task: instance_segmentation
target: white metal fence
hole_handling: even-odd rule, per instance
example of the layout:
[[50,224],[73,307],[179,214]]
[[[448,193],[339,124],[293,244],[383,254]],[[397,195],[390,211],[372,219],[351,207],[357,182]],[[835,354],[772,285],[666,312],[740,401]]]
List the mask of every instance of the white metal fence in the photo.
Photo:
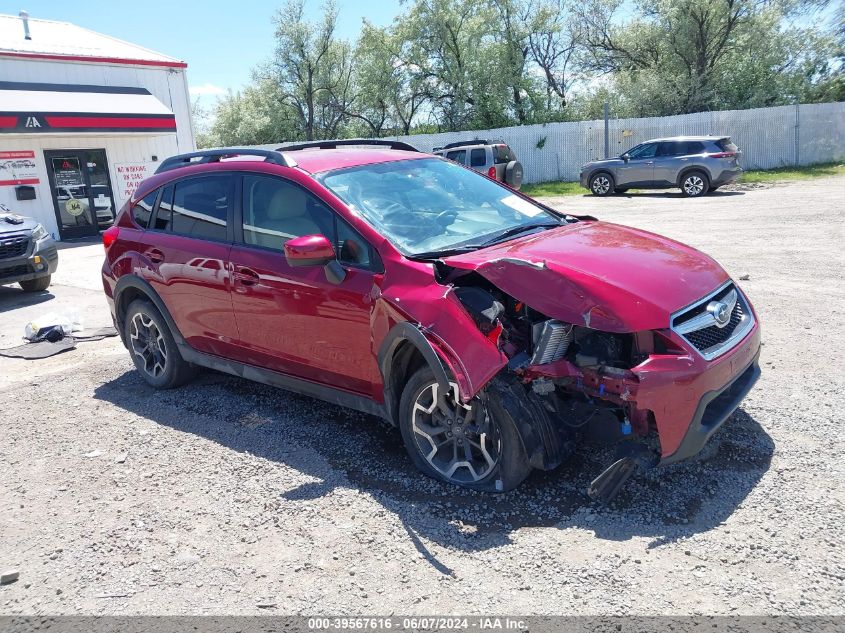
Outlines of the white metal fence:
[[[638,143],[653,138],[680,135],[729,135],[743,152],[741,163],[745,169],[762,169],[845,160],[845,102],[775,107],[747,110],[707,112],[676,116],[632,119],[610,119],[609,124],[610,155],[618,155]],[[502,139],[510,145],[524,166],[526,183],[533,183],[560,180],[570,181],[577,180],[581,164],[604,155],[604,120],[511,127],[487,130],[393,137],[410,143],[425,152],[454,141],[479,138]]]

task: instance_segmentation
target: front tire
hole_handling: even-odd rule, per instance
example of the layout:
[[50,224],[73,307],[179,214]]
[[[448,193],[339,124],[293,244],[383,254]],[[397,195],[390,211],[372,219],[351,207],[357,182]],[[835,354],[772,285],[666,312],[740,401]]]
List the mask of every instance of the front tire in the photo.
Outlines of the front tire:
[[406,449],[417,468],[429,476],[442,481],[472,489],[489,492],[505,492],[513,489],[525,479],[531,470],[515,425],[510,417],[497,403],[481,394],[466,405],[456,399],[457,385],[450,383],[450,390],[445,399],[446,411],[441,410],[437,403],[439,387],[432,370],[426,366],[417,371],[406,384],[400,403],[400,429]]
[[38,292],[45,291],[49,286],[51,282],[51,275],[47,275],[39,278],[18,282],[24,292]]
[[195,368],[183,359],[164,318],[152,304],[146,300],[138,299],[131,303],[125,315],[125,339],[135,366],[141,376],[149,385],[158,389],[170,389],[181,385],[193,378],[196,373]]
[[593,194],[601,197],[609,195],[614,192],[615,184],[613,177],[608,172],[600,172],[590,177],[589,185],[590,190]]
[[709,180],[706,174],[700,171],[691,171],[683,176],[680,184],[683,195],[687,197],[699,197],[705,195],[709,189]]

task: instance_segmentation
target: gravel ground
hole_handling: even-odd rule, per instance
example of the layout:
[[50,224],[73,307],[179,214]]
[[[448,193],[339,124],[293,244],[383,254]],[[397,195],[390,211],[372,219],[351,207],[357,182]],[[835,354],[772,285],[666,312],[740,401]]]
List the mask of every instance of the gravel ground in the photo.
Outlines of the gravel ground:
[[[213,372],[178,390],[157,393],[142,383],[117,339],[79,345],[76,350],[38,362],[0,359],[0,405],[3,427],[0,448],[0,571],[19,570],[20,579],[0,588],[1,614],[253,614],[257,613],[408,614],[461,613],[577,614],[842,614],[845,591],[843,439],[834,399],[843,393],[843,219],[845,178],[834,178],[742,191],[724,191],[696,201],[660,193],[610,198],[574,197],[548,201],[560,208],[661,232],[711,253],[743,284],[764,321],[763,378],[699,461],[653,471],[630,482],[610,508],[593,505],[583,494],[587,482],[608,462],[607,451],[585,446],[571,462],[551,473],[535,473],[519,490],[494,497],[443,486],[417,473],[405,457],[398,434],[371,417]],[[110,323],[99,285],[100,246],[63,249],[60,272],[45,302],[0,288],[0,346],[14,345],[26,321],[42,310],[77,309],[91,328]]]

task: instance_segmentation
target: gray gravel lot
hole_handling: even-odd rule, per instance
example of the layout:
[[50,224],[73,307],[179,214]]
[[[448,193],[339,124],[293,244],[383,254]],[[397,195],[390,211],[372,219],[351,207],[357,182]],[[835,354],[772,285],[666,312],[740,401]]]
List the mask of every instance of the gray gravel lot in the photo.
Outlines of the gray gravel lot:
[[[0,571],[18,569],[21,578],[0,588],[1,614],[253,614],[257,613],[408,614],[462,613],[579,614],[843,614],[845,558],[842,545],[845,495],[845,455],[839,399],[845,391],[843,248],[845,178],[832,178],[744,191],[724,191],[695,201],[661,193],[609,198],[573,197],[549,200],[559,208],[660,232],[712,253],[741,282],[760,314],[764,329],[763,378],[701,460],[652,472],[629,483],[610,508],[590,504],[582,490],[607,461],[607,453],[585,446],[572,462],[550,473],[535,473],[519,490],[494,497],[443,486],[417,473],[406,458],[398,434],[371,417],[212,372],[178,391],[154,392],[136,376],[126,351],[112,338],[40,362],[0,359],[0,469]],[[100,245],[63,249],[57,279],[46,302],[0,287],[0,347],[15,345],[27,320],[43,310],[77,309],[92,328],[110,323],[99,281]]]

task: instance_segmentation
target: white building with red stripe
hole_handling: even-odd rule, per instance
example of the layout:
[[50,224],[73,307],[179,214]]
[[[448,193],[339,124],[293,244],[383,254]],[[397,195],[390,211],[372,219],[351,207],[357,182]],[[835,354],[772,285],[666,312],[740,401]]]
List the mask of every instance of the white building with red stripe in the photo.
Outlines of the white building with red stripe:
[[64,240],[92,236],[106,226],[140,181],[155,170],[159,162],[168,156],[195,150],[185,62],[69,23],[29,18],[24,12],[19,16],[0,15],[0,202],[17,213],[37,218],[55,238]]

